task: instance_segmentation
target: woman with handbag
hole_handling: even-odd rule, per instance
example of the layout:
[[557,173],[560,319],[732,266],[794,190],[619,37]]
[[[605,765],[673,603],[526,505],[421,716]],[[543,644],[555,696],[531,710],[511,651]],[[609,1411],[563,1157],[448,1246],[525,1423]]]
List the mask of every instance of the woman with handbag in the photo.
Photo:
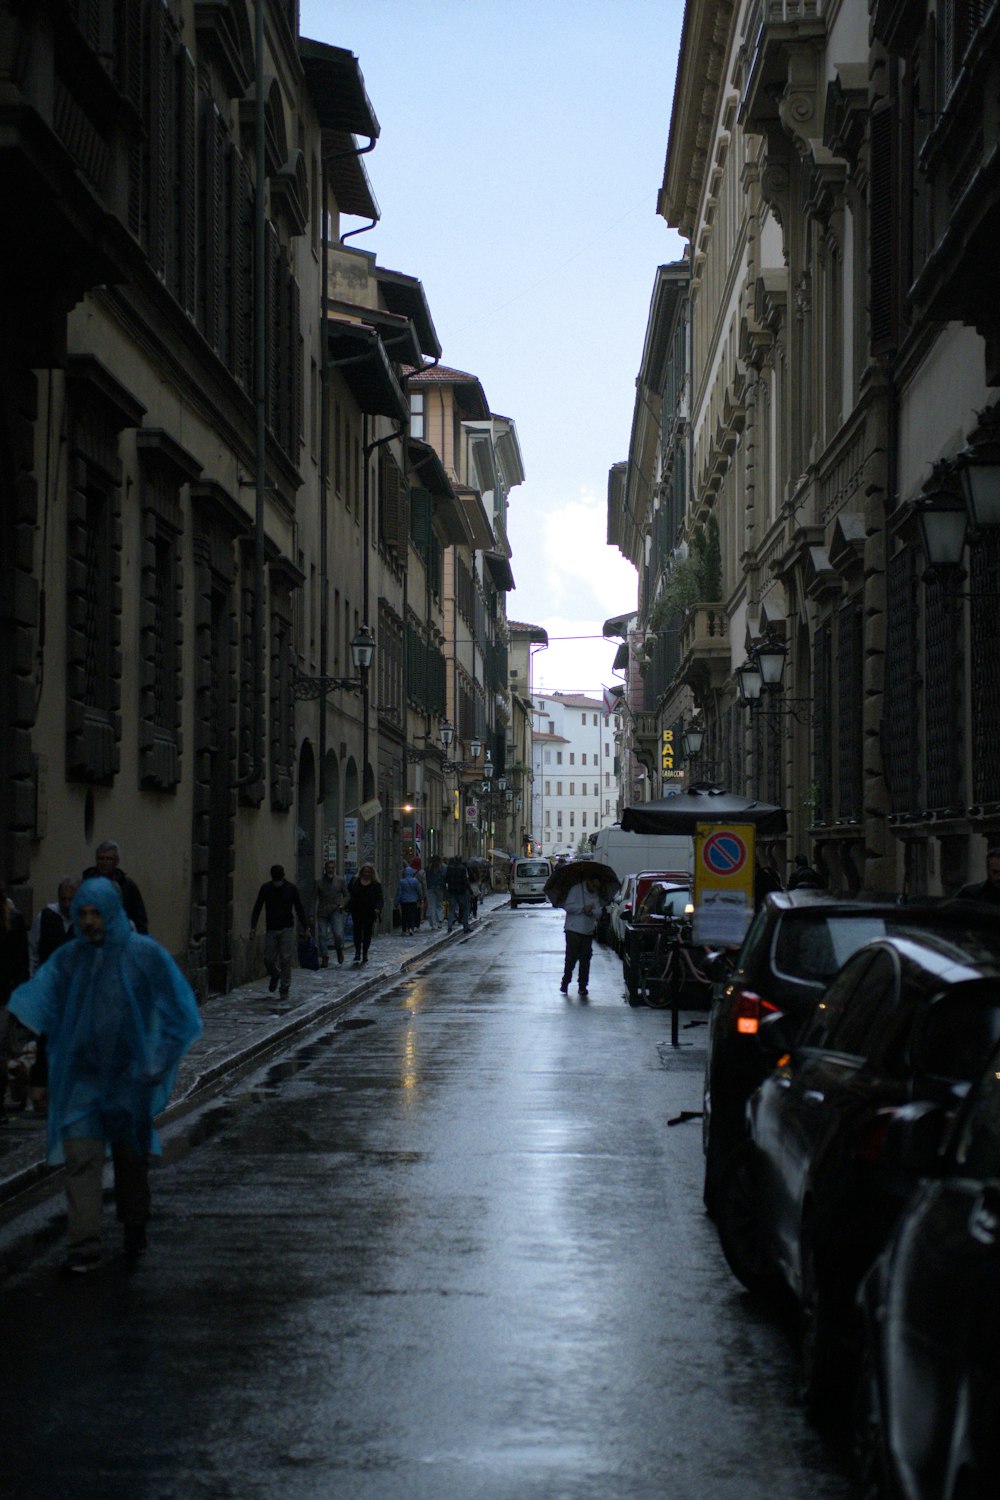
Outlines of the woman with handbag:
[[355,948],[354,965],[363,965],[367,963],[369,950],[376,921],[381,917],[384,902],[382,888],[377,878],[372,863],[362,865],[350,887],[348,898],[348,905],[352,918]]

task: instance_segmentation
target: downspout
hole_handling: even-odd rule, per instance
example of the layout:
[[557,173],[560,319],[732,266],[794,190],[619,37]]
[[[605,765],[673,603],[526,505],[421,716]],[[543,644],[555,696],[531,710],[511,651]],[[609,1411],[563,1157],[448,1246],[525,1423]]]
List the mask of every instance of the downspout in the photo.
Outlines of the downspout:
[[[328,263],[329,241],[327,222],[328,181],[326,161],[323,157],[321,171],[321,274],[322,278],[321,301],[321,349],[320,372],[321,409],[319,486],[320,494],[320,674],[323,678],[328,675],[329,586],[328,567],[329,403],[328,296]],[[317,804],[322,806],[326,800],[327,701],[325,697],[320,700],[320,718],[318,739],[319,761]]]
[[265,604],[266,393],[265,304],[266,286],[266,221],[265,208],[266,186],[264,50],[264,0],[255,0],[255,163],[254,298],[255,488],[253,647],[253,697],[252,760],[249,772],[237,780],[236,786],[249,786],[263,780],[264,770],[260,746],[264,732]]

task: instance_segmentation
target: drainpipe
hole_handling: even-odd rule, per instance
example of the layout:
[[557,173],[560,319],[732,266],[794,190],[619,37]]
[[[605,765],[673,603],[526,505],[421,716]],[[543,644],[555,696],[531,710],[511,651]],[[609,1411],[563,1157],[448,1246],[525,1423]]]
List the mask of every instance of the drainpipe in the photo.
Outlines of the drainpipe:
[[[328,263],[329,241],[327,222],[328,178],[325,157],[321,169],[321,273],[322,279],[321,302],[320,417],[320,467],[319,472],[320,512],[320,676],[329,676],[328,631],[329,626],[328,575],[329,396],[328,307]],[[322,806],[326,799],[327,701],[321,697],[318,742],[320,766],[318,780],[317,804]]]
[[266,394],[265,300],[266,288],[266,221],[265,210],[266,188],[264,52],[264,0],[255,0],[255,149],[256,169],[254,250],[255,258],[254,293],[255,486],[255,545],[253,631],[253,701],[252,758],[250,772],[237,780],[237,786],[249,786],[263,779],[264,771],[260,749],[261,736],[264,732],[265,610]]

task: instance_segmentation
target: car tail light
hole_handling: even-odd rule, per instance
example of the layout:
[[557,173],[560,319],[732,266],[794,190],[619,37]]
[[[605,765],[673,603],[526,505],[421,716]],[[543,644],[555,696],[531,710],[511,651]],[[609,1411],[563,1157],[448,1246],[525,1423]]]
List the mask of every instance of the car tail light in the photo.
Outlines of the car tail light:
[[760,1023],[766,1016],[780,1013],[780,1007],[768,1001],[756,992],[741,986],[735,986],[733,992],[735,1000],[734,1028],[738,1034],[748,1036],[756,1035],[759,1029]]

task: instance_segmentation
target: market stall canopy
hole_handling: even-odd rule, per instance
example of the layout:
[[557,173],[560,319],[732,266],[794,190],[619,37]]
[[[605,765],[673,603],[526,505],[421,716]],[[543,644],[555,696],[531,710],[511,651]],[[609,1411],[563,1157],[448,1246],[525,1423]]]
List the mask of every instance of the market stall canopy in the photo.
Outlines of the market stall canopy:
[[543,892],[553,906],[561,906],[572,886],[587,880],[594,879],[598,881],[601,898],[608,901],[619,887],[620,881],[614,870],[601,862],[590,860],[577,860],[555,867],[546,884]]
[[786,832],[787,822],[785,810],[777,806],[731,793],[719,786],[709,783],[696,783],[681,793],[625,809],[621,819],[622,831],[651,835],[672,833],[693,835],[701,822],[750,823],[763,835],[777,835]]

